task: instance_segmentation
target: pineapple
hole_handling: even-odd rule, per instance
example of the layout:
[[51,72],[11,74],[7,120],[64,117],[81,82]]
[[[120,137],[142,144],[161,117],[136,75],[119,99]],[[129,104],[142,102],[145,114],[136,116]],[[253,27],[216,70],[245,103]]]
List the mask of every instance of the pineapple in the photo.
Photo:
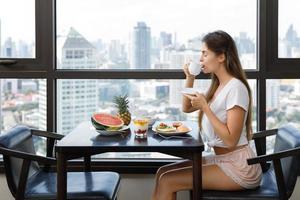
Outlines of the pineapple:
[[118,96],[115,96],[113,102],[115,103],[118,110],[118,115],[123,121],[125,125],[129,125],[131,121],[131,114],[128,109],[129,107],[129,103],[128,96],[126,95],[122,96],[122,95]]

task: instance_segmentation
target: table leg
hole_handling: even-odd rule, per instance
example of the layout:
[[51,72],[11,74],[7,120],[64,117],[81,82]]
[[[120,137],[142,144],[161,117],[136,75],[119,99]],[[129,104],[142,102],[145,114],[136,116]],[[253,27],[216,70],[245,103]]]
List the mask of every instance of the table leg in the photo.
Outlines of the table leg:
[[198,200],[202,199],[202,152],[198,153],[194,153],[193,156],[193,200]]
[[67,160],[65,155],[61,153],[57,152],[57,200],[66,200],[67,198],[67,169],[66,171],[67,164]]
[[85,156],[84,158],[84,162],[85,170],[86,172],[90,172],[91,170],[91,156]]

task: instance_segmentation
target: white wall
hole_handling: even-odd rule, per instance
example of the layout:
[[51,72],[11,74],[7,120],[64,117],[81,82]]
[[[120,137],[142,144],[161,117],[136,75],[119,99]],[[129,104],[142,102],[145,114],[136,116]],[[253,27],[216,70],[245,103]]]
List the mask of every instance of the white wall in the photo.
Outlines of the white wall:
[[[151,195],[154,185],[154,175],[134,175],[131,174],[127,175],[122,175],[121,186],[119,193],[119,195],[118,200],[134,200],[132,199],[141,200],[150,200]],[[5,176],[6,175],[2,174],[0,176],[0,199],[7,200],[13,200],[13,198],[8,189]],[[293,194],[291,198],[291,200],[296,200],[300,199],[300,178],[298,178],[296,187]],[[180,192],[178,195],[178,200],[189,200],[189,197],[188,192]]]

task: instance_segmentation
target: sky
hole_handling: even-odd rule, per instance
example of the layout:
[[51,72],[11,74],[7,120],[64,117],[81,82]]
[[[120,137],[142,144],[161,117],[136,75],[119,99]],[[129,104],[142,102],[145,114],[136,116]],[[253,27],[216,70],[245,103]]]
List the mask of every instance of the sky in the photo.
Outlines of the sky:
[[[106,41],[114,39],[120,39],[123,41],[128,41],[130,33],[138,21],[144,21],[151,29],[151,36],[158,36],[160,31],[165,31],[171,33],[177,33],[177,37],[178,41],[185,42],[186,40],[217,29],[225,30],[233,36],[237,36],[241,32],[247,32],[250,37],[255,39],[256,29],[256,0],[211,0],[207,1],[201,0],[57,0],[57,30],[59,35],[65,36],[68,32],[71,26],[78,30],[85,37],[92,42],[100,38]],[[2,30],[2,44],[7,36],[10,36],[16,40],[34,41],[35,29],[34,0],[0,0],[0,15]],[[279,32],[284,34],[288,26],[292,22],[296,23],[294,26],[300,34],[300,15],[296,13],[300,7],[300,0],[279,0],[282,7],[282,12],[279,12],[281,16],[279,22],[281,24]],[[297,6],[290,6],[289,2]],[[288,12],[289,16],[284,14]]]
[[4,43],[5,38],[9,37],[9,36],[16,40],[16,41],[20,40],[29,41],[34,41],[35,39],[35,0],[0,0],[0,11],[1,29],[2,43]]
[[279,17],[278,23],[279,29],[279,37],[284,37],[288,28],[292,22],[294,27],[298,33],[299,38],[300,36],[300,17],[299,13],[300,7],[300,1],[298,0],[279,0],[279,13],[278,11]]
[[[256,12],[255,8],[256,4],[254,0],[228,0],[226,4],[221,0],[210,0],[208,1],[198,0],[111,0],[107,1],[97,0],[63,0],[58,2],[58,15],[57,19],[58,25],[58,31],[63,35],[67,33],[70,26],[72,25],[85,36],[93,40],[97,38],[102,38],[106,41],[110,39],[117,39],[128,40],[129,34],[138,21],[144,21],[151,29],[151,35],[158,36],[160,31],[164,31],[172,33],[176,32],[179,41],[184,41],[188,39],[216,29],[223,29],[236,35],[241,31],[245,31],[251,33],[254,38],[256,22],[255,19]],[[246,19],[248,23],[241,22],[237,23],[237,18]],[[66,8],[70,8],[72,4],[72,8],[66,16],[65,12]],[[254,17],[254,19],[249,19],[249,16]],[[247,9],[242,9],[246,5]]]

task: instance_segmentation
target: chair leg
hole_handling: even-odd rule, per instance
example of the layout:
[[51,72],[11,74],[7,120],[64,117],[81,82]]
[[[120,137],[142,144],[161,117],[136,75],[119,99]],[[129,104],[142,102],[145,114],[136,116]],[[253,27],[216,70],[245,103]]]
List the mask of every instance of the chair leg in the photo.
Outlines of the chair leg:
[[190,190],[189,193],[189,199],[192,200],[193,198],[193,190]]

